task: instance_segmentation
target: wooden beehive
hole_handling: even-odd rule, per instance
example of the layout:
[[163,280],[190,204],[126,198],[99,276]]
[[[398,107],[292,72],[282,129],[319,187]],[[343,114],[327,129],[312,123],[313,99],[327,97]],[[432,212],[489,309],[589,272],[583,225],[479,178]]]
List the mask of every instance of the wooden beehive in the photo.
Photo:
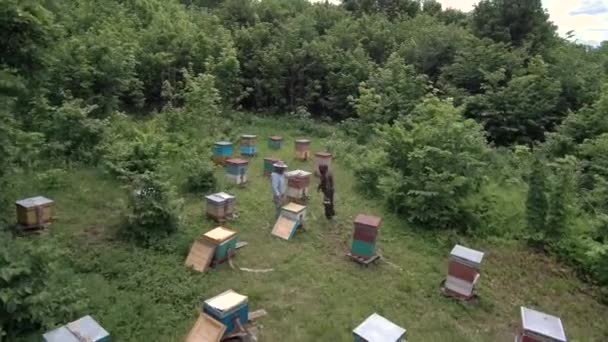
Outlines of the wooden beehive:
[[46,228],[51,224],[52,218],[52,209],[53,201],[43,196],[39,196],[16,201],[16,210],[17,220],[19,228],[23,229]]
[[238,237],[235,231],[222,227],[217,227],[203,235],[194,242],[186,259],[185,265],[199,272],[205,272],[210,266],[214,266],[225,262],[236,254],[236,245],[238,241]]
[[111,340],[109,333],[94,320],[91,316],[87,315],[75,321],[46,333],[42,336],[45,342],[80,342],[84,341],[89,342],[110,342]]
[[363,322],[356,328],[353,331],[354,342],[405,342],[406,329],[403,328],[397,325],[376,313],[374,313]]
[[353,239],[350,254],[363,259],[368,259],[374,257],[376,254],[376,244],[379,228],[382,220],[378,217],[369,215],[359,214],[354,221],[354,226]]
[[281,149],[282,145],[283,138],[280,136],[270,136],[268,142],[268,146],[270,149],[277,150]]
[[235,197],[231,195],[224,192],[213,194],[206,196],[207,204],[207,216],[210,217],[219,222],[224,222],[225,220],[233,217],[236,199]]
[[214,144],[213,155],[213,159],[216,164],[221,165],[225,163],[227,159],[231,158],[233,151],[233,143],[225,141],[221,141]]
[[272,172],[274,167],[273,165],[279,161],[280,159],[273,157],[266,157],[268,158],[264,158],[263,165],[263,174],[265,177],[269,177],[270,176]]
[[295,141],[295,153],[296,159],[300,160],[301,161],[305,161],[309,159],[310,155],[310,144],[311,144],[310,140],[306,139],[299,139]]
[[311,173],[306,171],[300,170],[296,170],[285,173],[287,180],[287,185],[286,194],[289,200],[298,203],[302,204],[306,204],[308,197]]
[[225,167],[227,175],[229,182],[240,185],[247,183],[248,179],[247,174],[247,168],[249,161],[237,158],[231,158],[226,160]]
[[257,136],[255,135],[242,135],[241,137],[240,152],[242,156],[252,157],[256,155],[256,146]]
[[215,246],[215,249],[212,261],[212,265],[222,263],[226,261],[236,253],[236,245],[238,241],[238,237],[235,231],[233,231],[224,227],[217,227],[212,230],[208,232],[203,235],[203,239]]
[[332,154],[327,152],[316,152],[318,153],[315,153],[314,172],[316,176],[320,175],[319,168],[319,166],[323,165],[327,165],[329,170],[331,168],[332,156]]
[[555,316],[550,315],[534,310],[523,307],[521,307],[521,328],[517,335],[516,342],[566,342],[567,340],[563,326],[560,318]]
[[479,278],[479,273],[480,265],[484,255],[484,253],[465,247],[456,244],[450,254],[448,266],[448,274],[445,285],[445,289],[448,294],[463,299],[468,299],[473,296],[474,288]]
[[212,317],[227,327],[225,333],[229,333],[233,331],[237,328],[236,320],[238,319],[244,326],[248,321],[248,300],[247,296],[239,294],[232,290],[228,290],[210,299],[206,300],[203,304],[203,312]]
[[285,240],[291,240],[294,236],[298,228],[302,227],[305,221],[307,209],[305,206],[300,205],[296,203],[290,203],[282,208],[280,215],[272,230],[272,234]]

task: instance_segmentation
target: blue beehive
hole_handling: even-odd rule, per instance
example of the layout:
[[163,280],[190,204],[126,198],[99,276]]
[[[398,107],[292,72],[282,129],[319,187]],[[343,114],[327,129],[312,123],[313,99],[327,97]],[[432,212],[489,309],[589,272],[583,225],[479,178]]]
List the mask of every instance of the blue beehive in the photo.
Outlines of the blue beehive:
[[226,160],[225,165],[225,169],[227,173],[227,177],[230,182],[236,184],[242,184],[246,183],[248,179],[247,174],[247,168],[249,161],[237,158],[231,158]]
[[92,342],[110,342],[111,340],[109,333],[94,320],[91,316],[87,315],[78,320],[44,334],[42,339],[46,342],[79,342],[83,341]]
[[242,135],[241,138],[240,151],[242,156],[245,156],[252,157],[256,155],[256,142],[257,136],[255,135]]
[[248,321],[248,297],[239,294],[232,290],[228,290],[210,299],[206,300],[203,304],[203,312],[209,315],[226,326],[226,333],[232,332],[237,326],[234,320],[238,319],[244,326]]
[[223,141],[219,141],[221,142],[217,142],[214,144],[213,155],[213,159],[216,164],[222,164],[233,155],[233,145],[231,142]]

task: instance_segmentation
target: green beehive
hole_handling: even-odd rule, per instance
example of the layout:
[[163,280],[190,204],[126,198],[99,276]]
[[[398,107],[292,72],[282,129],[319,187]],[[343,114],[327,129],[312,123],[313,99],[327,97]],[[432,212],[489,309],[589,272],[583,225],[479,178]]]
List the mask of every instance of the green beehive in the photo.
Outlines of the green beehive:
[[354,255],[362,257],[373,257],[375,254],[375,244],[359,240],[354,239],[352,243],[351,249],[351,253]]
[[203,235],[203,239],[215,245],[215,249],[212,263],[220,263],[226,261],[231,255],[235,253],[238,240],[236,232],[223,227],[218,227]]

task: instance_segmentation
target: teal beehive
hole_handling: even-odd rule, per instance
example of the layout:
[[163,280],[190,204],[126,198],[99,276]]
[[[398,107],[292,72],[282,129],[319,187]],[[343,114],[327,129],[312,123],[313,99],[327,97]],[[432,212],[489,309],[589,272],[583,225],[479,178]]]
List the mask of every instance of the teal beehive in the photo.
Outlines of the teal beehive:
[[213,159],[216,164],[223,165],[227,159],[231,158],[233,151],[233,143],[225,141],[221,141],[214,144],[213,153]]
[[282,145],[283,139],[281,136],[271,136],[268,141],[268,145],[270,149],[277,150],[281,149]]

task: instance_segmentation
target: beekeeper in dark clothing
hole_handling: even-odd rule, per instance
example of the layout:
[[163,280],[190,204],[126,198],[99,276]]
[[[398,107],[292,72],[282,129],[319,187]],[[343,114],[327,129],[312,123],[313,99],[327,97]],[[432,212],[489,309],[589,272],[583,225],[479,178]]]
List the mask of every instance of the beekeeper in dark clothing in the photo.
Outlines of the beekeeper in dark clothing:
[[320,183],[317,190],[323,192],[324,198],[323,202],[325,209],[325,215],[328,220],[333,218],[336,214],[334,208],[334,185],[333,176],[329,170],[328,165],[319,165]]

